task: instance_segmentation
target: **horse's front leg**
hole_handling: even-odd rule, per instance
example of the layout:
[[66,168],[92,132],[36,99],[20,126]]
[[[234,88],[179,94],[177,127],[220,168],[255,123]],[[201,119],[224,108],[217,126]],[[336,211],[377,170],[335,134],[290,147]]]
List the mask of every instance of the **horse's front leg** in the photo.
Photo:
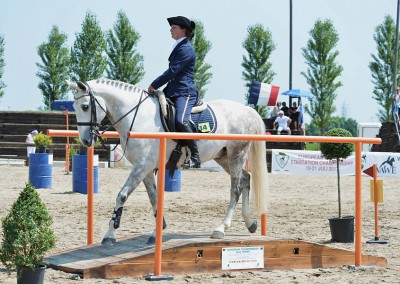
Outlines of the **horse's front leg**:
[[[146,188],[153,211],[155,218],[157,215],[157,189],[153,172],[150,172],[145,178],[143,181]],[[153,230],[153,232],[150,236],[148,240],[148,244],[154,244],[155,242],[155,230]],[[166,221],[165,223],[165,219],[163,216],[163,228],[164,230],[167,226]]]
[[118,194],[116,200],[116,205],[111,219],[109,223],[109,228],[107,232],[103,238],[102,243],[104,245],[113,245],[116,241],[115,231],[119,228],[124,204],[127,200],[129,196],[145,177],[149,170],[144,167],[142,163],[136,162],[133,166],[132,170],[127,180],[122,188]]

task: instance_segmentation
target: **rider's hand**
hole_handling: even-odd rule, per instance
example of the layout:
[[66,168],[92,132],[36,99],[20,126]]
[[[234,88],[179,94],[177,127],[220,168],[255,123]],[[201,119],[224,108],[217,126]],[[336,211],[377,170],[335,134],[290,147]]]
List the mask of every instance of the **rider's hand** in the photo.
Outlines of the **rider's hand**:
[[156,90],[150,85],[148,88],[148,92],[151,93],[152,93]]

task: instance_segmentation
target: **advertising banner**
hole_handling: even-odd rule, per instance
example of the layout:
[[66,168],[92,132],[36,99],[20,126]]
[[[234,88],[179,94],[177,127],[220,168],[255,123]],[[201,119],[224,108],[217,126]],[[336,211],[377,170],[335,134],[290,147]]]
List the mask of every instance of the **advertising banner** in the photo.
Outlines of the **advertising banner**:
[[[328,160],[323,157],[322,156],[320,151],[304,151],[298,150],[272,149],[271,173],[275,174],[280,173],[306,175],[314,175],[327,176],[336,175],[337,169],[336,160]],[[378,176],[383,176],[400,177],[400,153],[372,152],[362,152],[362,169],[366,169],[372,166],[374,163],[377,164]],[[340,175],[355,175],[355,156],[354,154],[339,162]]]

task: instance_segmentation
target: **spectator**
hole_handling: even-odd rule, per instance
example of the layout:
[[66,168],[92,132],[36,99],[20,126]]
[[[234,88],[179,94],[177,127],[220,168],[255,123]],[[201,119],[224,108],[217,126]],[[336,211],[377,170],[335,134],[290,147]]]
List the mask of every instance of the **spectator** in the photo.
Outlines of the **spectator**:
[[280,110],[282,110],[285,116],[289,116],[289,109],[286,104],[286,102],[282,102],[282,106]]
[[298,126],[299,114],[297,104],[296,102],[293,102],[292,107],[289,108],[289,115],[290,119],[294,122],[294,130],[298,130]]
[[35,153],[36,147],[31,145],[34,144],[34,135],[35,137],[38,133],[38,131],[37,130],[33,130],[32,132],[28,134],[26,138],[25,143],[29,144],[29,146],[27,146],[27,156],[29,160],[29,154],[31,153]]
[[291,122],[291,120],[289,117],[285,116],[284,117],[284,113],[281,109],[278,113],[278,116],[274,122],[274,130],[277,129],[278,134],[280,134],[282,130],[287,131],[290,136],[291,132],[291,131],[289,126]]
[[281,105],[281,102],[278,101],[274,107],[272,113],[271,112],[270,118],[275,119],[278,117],[278,113],[280,109]]

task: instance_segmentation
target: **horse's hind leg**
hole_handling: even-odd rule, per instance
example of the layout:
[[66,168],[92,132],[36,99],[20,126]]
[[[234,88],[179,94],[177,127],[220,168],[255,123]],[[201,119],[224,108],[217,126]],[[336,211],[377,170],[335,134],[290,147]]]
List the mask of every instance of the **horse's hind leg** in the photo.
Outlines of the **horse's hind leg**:
[[[231,177],[231,190],[230,201],[227,213],[224,220],[213,232],[211,236],[213,238],[223,238],[225,234],[225,230],[231,226],[232,218],[235,209],[238,201],[243,189],[243,184],[242,180],[244,171],[242,169],[245,154],[247,151],[248,145],[241,145],[237,147],[229,150],[219,157],[215,159],[217,163],[221,165],[224,169]],[[254,222],[250,220],[250,213],[248,199],[248,191],[244,199],[243,218],[244,216],[246,225],[249,230],[253,225],[254,227]],[[249,184],[250,178],[245,175],[244,180],[248,182],[247,190],[249,190]]]
[[242,170],[242,177],[241,181],[242,189],[242,216],[248,229],[250,233],[252,233],[256,232],[257,228],[257,220],[255,220],[251,219],[250,208],[249,204],[250,186],[250,174],[248,173],[244,170]]

